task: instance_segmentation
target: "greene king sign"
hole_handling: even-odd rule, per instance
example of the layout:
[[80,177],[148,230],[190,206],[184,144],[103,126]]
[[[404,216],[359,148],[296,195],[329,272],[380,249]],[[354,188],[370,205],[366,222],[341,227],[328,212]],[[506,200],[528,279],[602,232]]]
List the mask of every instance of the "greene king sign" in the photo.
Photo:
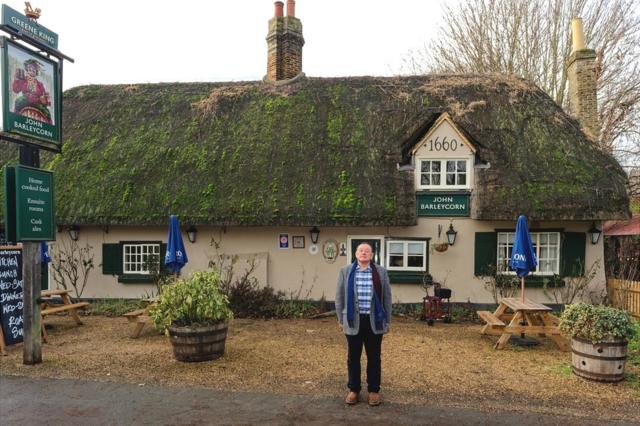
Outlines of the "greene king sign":
[[55,33],[8,6],[3,4],[2,7],[2,25],[12,28],[14,30],[19,32],[33,40],[57,50],[58,44],[58,34]]

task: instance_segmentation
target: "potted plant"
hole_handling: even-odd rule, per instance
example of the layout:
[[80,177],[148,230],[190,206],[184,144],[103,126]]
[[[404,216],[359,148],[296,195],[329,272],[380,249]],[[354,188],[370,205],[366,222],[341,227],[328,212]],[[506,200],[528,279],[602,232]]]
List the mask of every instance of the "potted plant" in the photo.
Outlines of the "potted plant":
[[211,360],[221,357],[224,353],[228,322],[233,316],[227,297],[220,291],[219,285],[220,277],[216,270],[195,272],[188,280],[180,280],[173,284],[165,287],[158,301],[150,310],[150,314],[157,328],[166,332],[169,336],[173,347],[174,355],[178,360],[189,362]]
[[561,316],[559,326],[561,331],[571,337],[572,357],[572,369],[575,374],[586,379],[604,382],[616,382],[624,379],[624,369],[627,356],[627,342],[635,336],[634,322],[628,313],[614,308],[601,305],[597,306],[584,303],[579,303],[566,306]]

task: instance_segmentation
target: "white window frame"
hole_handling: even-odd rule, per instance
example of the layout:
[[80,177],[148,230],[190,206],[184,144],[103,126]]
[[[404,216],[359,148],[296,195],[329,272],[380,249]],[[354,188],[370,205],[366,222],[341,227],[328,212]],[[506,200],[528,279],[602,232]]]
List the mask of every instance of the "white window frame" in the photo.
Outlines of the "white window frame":
[[[427,241],[423,240],[413,240],[409,239],[405,240],[401,239],[387,239],[385,242],[385,253],[386,251],[385,262],[386,266],[389,271],[418,271],[422,272],[426,271],[427,265]],[[423,261],[423,267],[408,267],[408,243],[421,244],[423,249],[422,255]],[[390,243],[403,243],[403,266],[391,266],[390,257]]]
[[[471,189],[471,183],[472,174],[471,167],[471,162],[469,158],[458,157],[456,158],[418,158],[417,171],[417,180],[416,184],[418,189],[444,190],[457,189]],[[446,168],[447,161],[465,161],[465,169],[466,183],[463,185],[456,184],[452,185],[446,185],[446,177],[447,173]],[[440,161],[440,185],[422,185],[422,162],[431,162]],[[456,171],[456,182],[458,173]]]
[[[157,243],[125,243],[122,245],[123,265],[123,274],[128,275],[150,275],[153,271],[145,270],[145,263],[149,255],[157,255],[161,262],[160,253],[161,244]],[[139,268],[131,268],[135,265],[139,265]],[[135,256],[135,259],[131,259],[131,256]]]
[[[542,231],[538,232],[529,232],[536,252],[536,258],[539,260],[535,270],[531,272],[532,275],[545,276],[551,276],[554,274],[559,274],[560,262],[560,249],[561,233],[557,231]],[[506,257],[502,256],[504,248],[506,248],[508,254],[514,244],[512,243],[513,239],[508,237],[515,236],[515,231],[511,232],[497,232],[497,255],[496,260],[498,272],[510,275],[516,275],[515,271],[510,270],[508,264],[510,257]],[[542,247],[540,243],[542,235],[550,235],[555,233],[557,244],[552,246],[548,243],[544,246],[548,248],[556,247],[556,258],[551,260],[555,260],[555,268],[550,271],[540,272],[539,269],[541,261],[540,255]],[[500,242],[500,235],[506,235],[507,244],[505,244]],[[542,260],[547,260],[552,258],[545,258]]]

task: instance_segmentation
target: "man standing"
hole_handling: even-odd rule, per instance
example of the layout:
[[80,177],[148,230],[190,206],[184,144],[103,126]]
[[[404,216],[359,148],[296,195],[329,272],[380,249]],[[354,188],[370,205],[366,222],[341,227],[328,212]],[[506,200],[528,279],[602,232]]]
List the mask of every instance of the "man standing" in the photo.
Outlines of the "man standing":
[[367,371],[368,403],[372,406],[377,406],[382,402],[379,394],[381,377],[381,350],[382,336],[389,331],[389,326],[392,307],[391,290],[387,271],[382,267],[371,262],[373,253],[371,245],[367,243],[361,243],[356,250],[356,262],[341,269],[338,279],[335,303],[337,316],[340,328],[345,333],[348,344],[348,384],[349,392],[344,402],[351,405],[358,403],[361,386],[361,354],[364,345],[367,358]]

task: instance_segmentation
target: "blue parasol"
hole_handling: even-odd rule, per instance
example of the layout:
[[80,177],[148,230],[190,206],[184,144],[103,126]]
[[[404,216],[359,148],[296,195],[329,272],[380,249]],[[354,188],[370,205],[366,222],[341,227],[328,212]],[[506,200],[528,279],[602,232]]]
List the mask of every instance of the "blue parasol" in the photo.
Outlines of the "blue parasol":
[[176,215],[171,215],[170,219],[167,249],[165,256],[165,264],[168,270],[175,274],[179,273],[182,268],[188,261],[187,256],[183,242],[179,222]]
[[528,229],[527,220],[524,215],[520,215],[517,222],[514,241],[511,256],[509,263],[509,267],[513,270],[515,270],[517,275],[521,278],[521,298],[524,303],[524,277],[537,267],[537,260]]
[[40,263],[43,264],[49,263],[51,262],[51,258],[49,254],[47,242],[41,241],[40,244]]

